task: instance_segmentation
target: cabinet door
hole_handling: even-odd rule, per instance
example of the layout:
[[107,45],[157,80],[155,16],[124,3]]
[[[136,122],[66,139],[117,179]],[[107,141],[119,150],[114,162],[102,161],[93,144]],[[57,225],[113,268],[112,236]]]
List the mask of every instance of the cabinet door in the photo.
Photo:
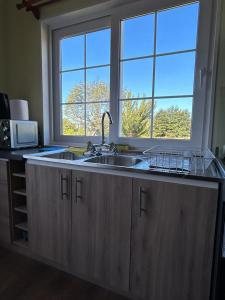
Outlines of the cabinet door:
[[8,162],[6,161],[0,161],[0,242],[4,243],[5,244],[9,244],[10,242],[10,223],[9,218],[10,220],[9,208],[9,204],[8,183]]
[[71,240],[71,195],[70,191],[71,171],[60,169],[52,167],[48,167],[32,165],[28,165],[27,169],[28,187],[27,185],[28,195],[28,204],[30,216],[29,219],[29,226],[31,247],[32,251],[38,255],[58,263],[67,266],[69,259],[69,248]]
[[135,180],[133,187],[133,208],[132,240],[131,251],[132,255],[131,264],[131,287],[133,295],[138,298],[153,300],[209,300],[213,253],[215,226],[216,221],[218,190],[210,188],[191,186],[181,184],[142,180]]
[[99,282],[103,285],[108,286],[115,287],[120,290],[128,291],[129,287],[130,244],[131,214],[132,186],[132,180],[128,178],[116,176],[107,175],[85,172],[73,172],[72,179],[73,184],[72,215],[72,272],[85,278]]

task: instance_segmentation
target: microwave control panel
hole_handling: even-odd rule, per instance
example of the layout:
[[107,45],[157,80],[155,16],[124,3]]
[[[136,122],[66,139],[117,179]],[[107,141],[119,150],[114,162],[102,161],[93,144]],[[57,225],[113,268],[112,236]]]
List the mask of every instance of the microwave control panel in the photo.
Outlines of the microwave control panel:
[[9,149],[11,147],[10,130],[10,120],[0,120],[0,148],[5,149]]

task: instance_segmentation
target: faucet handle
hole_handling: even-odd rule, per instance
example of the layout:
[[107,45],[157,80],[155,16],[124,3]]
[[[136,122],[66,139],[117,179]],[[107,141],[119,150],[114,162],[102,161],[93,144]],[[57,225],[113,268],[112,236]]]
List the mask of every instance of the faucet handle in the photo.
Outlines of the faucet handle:
[[98,145],[94,145],[90,140],[87,145],[87,149],[85,153],[91,155],[95,154],[97,152],[96,147]]
[[87,145],[87,151],[94,152],[96,151],[96,146],[98,145],[94,145],[90,140]]
[[115,145],[112,141],[112,143],[110,143],[110,151],[111,151],[115,154],[119,153],[118,152],[118,150],[116,144]]
[[87,152],[92,150],[93,146],[92,142],[90,141],[88,141],[87,146]]

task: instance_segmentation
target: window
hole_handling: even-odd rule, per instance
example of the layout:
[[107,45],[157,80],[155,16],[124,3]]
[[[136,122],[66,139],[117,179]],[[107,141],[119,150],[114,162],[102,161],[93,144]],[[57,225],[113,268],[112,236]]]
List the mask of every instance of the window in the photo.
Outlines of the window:
[[103,29],[93,32],[88,32],[84,34],[65,38],[60,41],[61,65],[60,71],[61,79],[61,134],[65,136],[100,136],[100,119],[103,112],[109,110],[110,88],[110,29]]
[[191,135],[192,111],[196,50],[198,19],[198,3],[187,5],[132,18],[126,19],[121,22],[121,43],[120,66],[121,73],[120,96],[120,135],[124,137],[145,138],[190,139]]
[[88,141],[99,142],[101,134],[101,116],[104,111],[110,111],[114,120],[114,124],[106,129],[111,141],[118,143],[128,143],[134,146],[149,146],[160,143],[166,143],[176,145],[192,145],[199,146],[202,142],[203,129],[205,120],[204,112],[206,103],[206,81],[205,72],[209,59],[209,44],[210,25],[205,26],[203,20],[210,15],[209,3],[201,0],[194,2],[187,0],[176,0],[176,6],[170,7],[171,1],[163,0],[156,2],[151,0],[117,8],[106,13],[107,17],[103,17],[68,27],[54,30],[53,37],[54,110],[53,114],[54,120],[53,124],[54,140],[58,142],[82,143]]

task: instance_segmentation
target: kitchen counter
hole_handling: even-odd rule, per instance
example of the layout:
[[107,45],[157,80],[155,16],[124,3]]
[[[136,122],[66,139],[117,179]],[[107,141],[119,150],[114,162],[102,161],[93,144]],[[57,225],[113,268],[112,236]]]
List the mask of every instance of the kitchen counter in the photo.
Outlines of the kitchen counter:
[[4,150],[0,150],[0,159],[15,160],[23,160],[23,155],[16,153],[16,151]]
[[215,158],[204,171],[204,175],[202,171],[190,170],[190,172],[176,172],[175,170],[171,171],[162,168],[150,169],[148,160],[141,154],[126,154],[126,156],[130,155],[143,160],[139,163],[131,167],[114,165],[103,164],[87,162],[88,157],[82,157],[74,159],[64,159],[60,158],[60,154],[64,152],[63,150],[55,150],[57,151],[46,152],[48,153],[26,154],[25,153],[24,158],[33,163],[38,164],[59,167],[71,169],[83,170],[87,170],[91,172],[96,172],[112,174],[117,174],[124,175],[132,177],[140,176],[141,174],[147,176],[155,176],[155,175],[167,177],[175,177],[183,179],[189,179],[209,181],[216,182],[220,182],[224,181],[225,176],[225,172],[223,167],[220,161]]
[[52,151],[62,149],[62,147],[57,147],[52,146],[48,147],[32,148],[27,149],[9,150],[0,150],[0,159],[15,160],[24,160],[24,155],[28,155],[42,153],[48,151]]

